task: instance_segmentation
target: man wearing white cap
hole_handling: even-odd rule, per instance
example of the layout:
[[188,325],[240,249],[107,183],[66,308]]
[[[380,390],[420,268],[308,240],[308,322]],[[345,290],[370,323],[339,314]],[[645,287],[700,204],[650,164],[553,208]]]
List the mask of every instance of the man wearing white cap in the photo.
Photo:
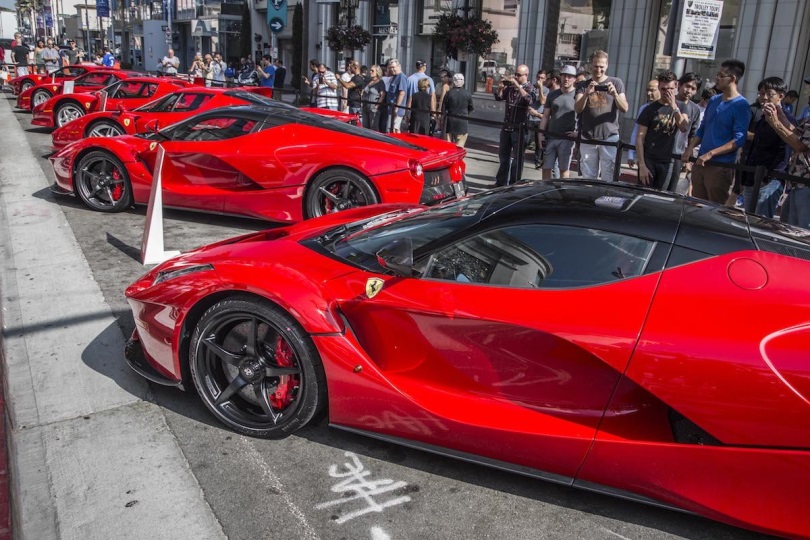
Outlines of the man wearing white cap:
[[[569,178],[574,145],[574,140],[560,138],[560,134],[576,137],[575,92],[576,70],[573,66],[567,65],[560,70],[561,87],[549,93],[540,124],[540,129],[552,133],[546,137],[542,174],[544,179],[552,179],[552,171],[556,161],[559,167],[561,178]],[[544,135],[541,133],[541,144]]]
[[452,76],[452,87],[443,98],[442,103],[442,115],[445,120],[446,124],[444,128],[445,140],[452,142],[461,147],[465,146],[468,133],[468,123],[467,118],[468,114],[474,111],[472,97],[469,91],[464,88],[465,79],[463,74],[459,73]]

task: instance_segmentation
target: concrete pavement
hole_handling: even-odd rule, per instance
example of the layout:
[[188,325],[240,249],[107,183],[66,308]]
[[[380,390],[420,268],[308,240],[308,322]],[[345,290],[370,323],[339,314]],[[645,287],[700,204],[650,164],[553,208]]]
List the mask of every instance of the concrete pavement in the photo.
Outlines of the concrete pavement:
[[118,537],[151,539],[158,538],[216,538],[225,537],[158,406],[149,401],[149,386],[126,366],[123,356],[124,339],[59,206],[42,199],[49,186],[6,99],[0,100],[0,146],[5,156],[0,172],[0,291],[3,311],[2,324],[5,395],[8,408],[8,432],[14,537],[42,540],[53,538],[107,539]]

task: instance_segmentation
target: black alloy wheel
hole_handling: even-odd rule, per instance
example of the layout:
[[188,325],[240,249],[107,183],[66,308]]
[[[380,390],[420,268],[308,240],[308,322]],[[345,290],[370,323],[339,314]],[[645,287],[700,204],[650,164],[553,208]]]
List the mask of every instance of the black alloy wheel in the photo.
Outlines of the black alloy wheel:
[[369,181],[355,171],[342,169],[331,169],[322,173],[315,178],[307,190],[305,206],[305,215],[308,219],[347,209],[379,203],[380,199],[376,191]]
[[207,310],[196,326],[191,343],[189,355],[190,371],[195,387],[208,409],[222,422],[235,431],[250,436],[265,438],[283,438],[307,424],[326,403],[325,375],[316,349],[309,336],[292,317],[273,304],[248,297],[233,297],[219,302]]
[[121,212],[133,204],[132,188],[127,170],[121,161],[113,155],[103,151],[94,151],[83,156],[74,172],[74,188],[80,199],[91,209],[103,212]]

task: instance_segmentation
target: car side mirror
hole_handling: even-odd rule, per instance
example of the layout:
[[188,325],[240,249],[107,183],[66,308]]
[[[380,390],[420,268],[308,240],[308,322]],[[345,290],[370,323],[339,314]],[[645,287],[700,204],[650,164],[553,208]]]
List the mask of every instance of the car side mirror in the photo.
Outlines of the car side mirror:
[[157,119],[155,119],[148,121],[145,125],[145,130],[151,132],[155,132],[159,131],[159,123]]
[[124,112],[127,110],[124,104],[123,103],[119,103],[117,106],[117,110],[120,112]]
[[393,241],[386,245],[376,253],[378,263],[384,268],[390,270],[396,275],[402,277],[411,277],[414,275],[413,260],[413,241],[409,238],[400,238]]

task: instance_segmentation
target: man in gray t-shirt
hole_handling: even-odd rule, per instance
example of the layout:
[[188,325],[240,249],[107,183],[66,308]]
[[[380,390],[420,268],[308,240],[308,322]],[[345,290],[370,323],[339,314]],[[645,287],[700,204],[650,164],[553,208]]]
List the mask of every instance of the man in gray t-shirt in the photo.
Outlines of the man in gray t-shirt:
[[[568,178],[570,173],[570,166],[573,153],[574,141],[558,136],[564,134],[572,137],[576,135],[575,91],[576,69],[572,66],[564,66],[560,72],[560,89],[549,92],[540,124],[540,130],[547,130],[549,134],[546,138],[543,162],[543,179],[550,179],[556,162],[559,167],[561,178]],[[541,144],[543,136],[541,133]]]
[[[579,115],[582,140],[592,140],[614,142],[619,141],[619,112],[626,113],[628,108],[624,85],[621,79],[607,76],[608,54],[600,49],[590,55],[590,67],[594,78],[584,82],[577,88],[575,110]],[[612,181],[617,151],[616,147],[610,146],[588,144],[583,141],[580,146],[580,176],[593,179],[600,178],[604,181]]]

